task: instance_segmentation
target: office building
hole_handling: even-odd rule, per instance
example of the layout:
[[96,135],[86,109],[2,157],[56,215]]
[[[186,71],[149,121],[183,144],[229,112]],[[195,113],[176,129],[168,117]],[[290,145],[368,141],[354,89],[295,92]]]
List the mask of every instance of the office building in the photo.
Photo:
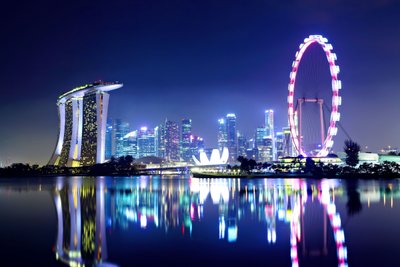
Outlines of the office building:
[[154,131],[149,129],[146,127],[141,127],[137,134],[137,152],[138,158],[140,158],[152,156],[157,156],[156,153],[156,143]]
[[227,132],[226,121],[224,118],[220,118],[218,121],[218,137],[217,135],[218,141],[218,149],[219,149],[221,153],[223,149],[225,147],[227,147]]
[[192,123],[191,119],[182,119],[181,123],[180,140],[180,157],[182,161],[189,162],[192,160],[191,138],[192,134]]
[[265,120],[266,136],[272,140],[272,159],[275,160],[276,160],[276,148],[275,141],[274,122],[274,111],[271,109],[265,111]]
[[113,140],[115,147],[114,157],[118,157],[125,156],[125,144],[126,140],[124,140],[124,137],[129,133],[130,133],[129,123],[121,120],[117,118],[114,122],[113,131]]
[[227,145],[226,145],[229,151],[229,163],[235,163],[237,160],[238,145],[237,144],[237,130],[236,119],[236,115],[232,113],[226,115],[226,127]]
[[165,123],[165,159],[170,162],[178,162],[180,161],[179,152],[179,128],[177,123],[172,121],[167,120]]

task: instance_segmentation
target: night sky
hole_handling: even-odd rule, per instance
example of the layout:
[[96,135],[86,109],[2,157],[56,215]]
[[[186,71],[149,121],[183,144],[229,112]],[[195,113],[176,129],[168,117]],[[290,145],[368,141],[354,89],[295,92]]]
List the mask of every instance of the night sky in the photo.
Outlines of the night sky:
[[[287,118],[287,87],[292,61],[300,43],[310,34],[322,34],[332,43],[341,69],[339,76],[343,83],[342,125],[354,140],[360,143],[365,151],[374,151],[388,145],[400,147],[400,89],[400,1],[382,0],[292,0],[238,1],[206,0],[198,1],[188,0],[64,1],[16,1],[2,1],[0,21],[1,94],[0,101],[1,122],[0,141],[0,161],[46,163],[52,154],[57,139],[58,121],[56,102],[58,95],[77,86],[97,80],[124,82],[124,88],[111,92],[109,117],[127,120],[133,128],[144,126],[154,127],[166,118],[177,121],[184,117],[192,118],[194,133],[204,137],[209,148],[216,145],[217,119],[231,112],[236,112],[238,129],[249,136],[257,127],[263,124],[265,109],[274,108],[277,129],[285,125]],[[341,150],[346,137],[340,129],[334,149]]]

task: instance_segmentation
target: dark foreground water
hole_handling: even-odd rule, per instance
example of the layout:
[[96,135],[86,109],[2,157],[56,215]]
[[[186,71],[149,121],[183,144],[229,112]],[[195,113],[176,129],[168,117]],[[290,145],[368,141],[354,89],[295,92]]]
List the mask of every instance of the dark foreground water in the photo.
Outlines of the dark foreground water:
[[180,177],[141,176],[124,178],[94,177],[7,179],[0,179],[0,266],[210,266],[400,266],[398,258],[400,251],[400,180],[384,181],[363,181],[288,179],[199,179]]

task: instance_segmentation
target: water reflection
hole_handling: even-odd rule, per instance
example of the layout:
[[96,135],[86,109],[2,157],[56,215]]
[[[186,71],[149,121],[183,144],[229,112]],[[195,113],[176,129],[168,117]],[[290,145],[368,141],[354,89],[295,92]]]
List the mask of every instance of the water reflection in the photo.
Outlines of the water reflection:
[[82,178],[58,179],[53,193],[58,222],[58,231],[55,248],[55,254],[57,259],[71,266],[113,266],[108,259],[107,231],[117,228],[128,230],[138,225],[143,231],[153,231],[161,228],[166,234],[179,228],[182,236],[192,237],[193,228],[206,223],[205,218],[214,206],[218,208],[218,215],[215,223],[218,227],[215,238],[231,243],[240,241],[240,229],[248,220],[265,225],[267,243],[274,245],[283,233],[283,229],[277,230],[277,223],[286,224],[286,229],[290,234],[290,241],[287,245],[290,250],[289,256],[293,267],[300,266],[299,262],[308,257],[323,257],[334,254],[336,259],[335,265],[343,267],[348,265],[347,260],[348,249],[346,245],[345,232],[342,227],[342,216],[348,216],[339,212],[335,202],[337,198],[347,197],[347,210],[349,215],[354,216],[362,210],[362,201],[369,207],[373,201],[383,201],[385,206],[388,200],[393,208],[393,198],[399,198],[399,186],[391,183],[385,185],[375,182],[369,182],[360,186],[356,183],[347,183],[343,186],[339,180],[310,181],[298,179],[261,179],[257,180],[225,179],[165,179],[144,176],[142,177],[113,179],[109,178]]
[[56,258],[63,262],[72,266],[83,266],[89,264],[97,265],[104,264],[107,259],[107,242],[106,238],[105,211],[106,204],[105,197],[104,179],[75,179],[71,178],[66,184],[60,179],[57,183],[56,189],[54,192],[54,201],[57,212],[58,226],[58,231],[55,249]]

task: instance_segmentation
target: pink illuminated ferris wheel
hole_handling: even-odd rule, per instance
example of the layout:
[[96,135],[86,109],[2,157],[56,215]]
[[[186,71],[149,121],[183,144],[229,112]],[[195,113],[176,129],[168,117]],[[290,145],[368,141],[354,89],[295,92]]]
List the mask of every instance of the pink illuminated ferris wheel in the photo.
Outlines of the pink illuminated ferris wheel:
[[[341,103],[341,96],[339,96],[339,91],[341,88],[341,81],[338,79],[339,67],[336,63],[336,54],[332,52],[333,46],[329,44],[327,39],[320,35],[310,35],[299,47],[292,65],[292,70],[290,74],[290,79],[288,87],[288,116],[290,129],[294,146],[299,155],[308,156],[324,157],[329,153],[333,145],[333,138],[337,133],[336,123],[340,120],[340,114],[338,110]],[[327,131],[324,129],[323,112],[322,107],[324,103],[322,99],[316,98],[304,98],[294,99],[295,86],[298,69],[303,56],[308,47],[313,44],[318,44],[324,51],[329,64],[331,80],[332,94],[332,104],[330,112],[330,119]],[[302,122],[304,114],[302,114],[302,104],[306,102],[316,103],[319,105],[320,115],[320,125],[321,147],[316,153],[312,154],[306,152],[302,141],[304,136]],[[297,105],[295,106],[295,100]]]

